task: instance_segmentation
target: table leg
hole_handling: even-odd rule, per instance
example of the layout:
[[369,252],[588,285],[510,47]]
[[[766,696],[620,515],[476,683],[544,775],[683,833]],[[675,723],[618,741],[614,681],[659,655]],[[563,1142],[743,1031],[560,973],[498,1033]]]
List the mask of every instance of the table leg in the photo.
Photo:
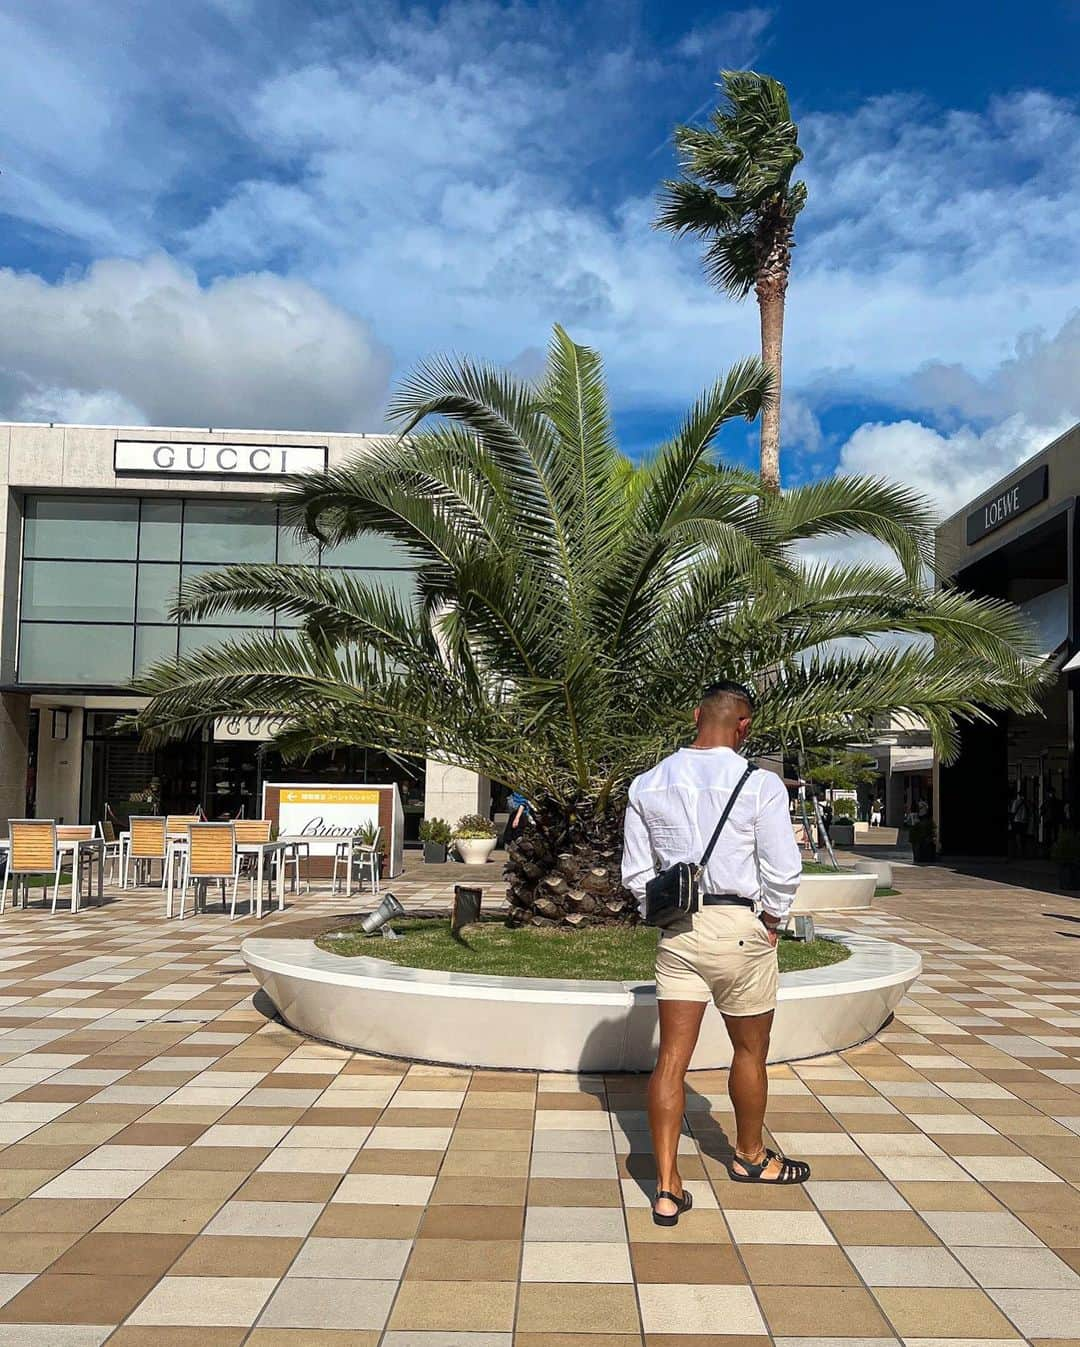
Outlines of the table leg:
[[285,858],[287,853],[287,849],[283,849],[279,852],[278,861],[277,884],[277,891],[278,907],[279,911],[283,911],[285,906],[285,869],[286,871]]
[[97,853],[98,861],[98,886],[97,901],[99,906],[103,904],[104,873],[105,859],[105,850],[103,846]]
[[261,846],[257,853],[256,914],[257,919],[261,919],[262,915],[265,852]]

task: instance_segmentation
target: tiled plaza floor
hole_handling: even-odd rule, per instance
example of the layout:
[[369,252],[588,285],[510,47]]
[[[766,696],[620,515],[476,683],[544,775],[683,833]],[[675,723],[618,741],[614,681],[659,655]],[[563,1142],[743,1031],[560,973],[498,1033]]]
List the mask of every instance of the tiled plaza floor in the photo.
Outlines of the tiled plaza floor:
[[[776,1142],[815,1165],[806,1190],[733,1185],[723,1168],[730,1125],[723,1072],[694,1074],[682,1168],[697,1205],[673,1232],[652,1226],[647,1205],[651,1178],[641,1077],[547,1076],[411,1066],[323,1047],[264,1017],[237,950],[253,921],[230,923],[218,912],[166,924],[158,894],[129,894],[74,916],[8,909],[0,924],[0,1347],[579,1347],[767,1347],[865,1347],[1080,1342],[1080,903],[937,871],[902,871],[902,894],[856,924],[921,949],[926,973],[879,1039],[838,1056],[773,1069],[770,1123]],[[456,870],[393,885],[408,905],[445,903]],[[341,900],[302,897],[261,929],[342,908]]]

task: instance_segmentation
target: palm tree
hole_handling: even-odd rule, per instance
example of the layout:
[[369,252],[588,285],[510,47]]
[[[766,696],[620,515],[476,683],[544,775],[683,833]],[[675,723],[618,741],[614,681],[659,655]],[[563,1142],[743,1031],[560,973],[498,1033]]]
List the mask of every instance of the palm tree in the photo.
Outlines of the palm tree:
[[664,183],[656,226],[679,235],[694,233],[706,240],[704,261],[707,278],[720,289],[741,300],[754,287],[759,307],[762,358],[774,375],[775,396],[762,412],[760,432],[760,469],[766,488],[778,492],[783,328],[795,219],[807,201],[806,183],[790,181],[803,156],[783,83],[752,71],[726,71],[721,76],[724,103],[713,112],[708,127],[678,126],[673,134],[684,177]]
[[[1034,710],[1039,673],[1025,658],[1036,653],[1016,608],[928,587],[923,579],[931,541],[929,508],[905,487],[847,476],[770,495],[756,475],[714,462],[712,446],[724,422],[756,416],[771,392],[771,373],[755,358],[737,365],[699,398],[675,436],[638,464],[617,449],[599,356],[555,329],[544,380],[535,387],[493,367],[445,360],[423,367],[402,389],[392,410],[404,429],[346,465],[289,483],[284,499],[295,526],[334,544],[370,530],[404,547],[417,567],[413,598],[331,569],[239,564],[190,581],[177,610],[188,620],[228,611],[278,609],[302,625],[294,636],[251,633],[150,669],[135,686],[151,699],[137,719],[150,743],[197,730],[215,717],[236,712],[286,716],[288,727],[276,741],[288,756],[353,743],[460,765],[522,790],[536,805],[537,819],[512,852],[507,869],[513,920],[578,925],[626,918],[633,911],[618,878],[622,814],[630,778],[690,737],[690,711],[704,682],[723,673],[759,685],[756,750],[775,751],[805,738],[816,745],[855,740],[881,714],[904,712],[924,719],[945,754],[956,748],[957,722],[1004,708]],[[889,548],[896,563],[816,565],[799,557],[804,540],[856,534]],[[916,640],[877,646],[875,637],[900,633]]]

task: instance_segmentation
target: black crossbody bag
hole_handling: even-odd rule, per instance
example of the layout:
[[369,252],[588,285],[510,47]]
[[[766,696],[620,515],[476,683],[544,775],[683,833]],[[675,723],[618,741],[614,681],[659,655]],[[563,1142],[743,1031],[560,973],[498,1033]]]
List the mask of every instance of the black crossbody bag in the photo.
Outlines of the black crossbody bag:
[[686,919],[700,909],[700,879],[743,786],[756,768],[749,764],[730,796],[704,853],[698,863],[680,862],[660,872],[645,885],[646,906],[645,923],[663,929]]

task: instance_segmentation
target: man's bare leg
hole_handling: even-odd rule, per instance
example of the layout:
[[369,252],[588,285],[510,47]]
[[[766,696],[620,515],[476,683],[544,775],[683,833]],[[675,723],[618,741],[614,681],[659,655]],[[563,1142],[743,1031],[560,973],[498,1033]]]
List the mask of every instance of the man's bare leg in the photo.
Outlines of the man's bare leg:
[[[690,1001],[660,1000],[658,1004],[660,1035],[658,1059],[650,1080],[648,1092],[648,1114],[657,1171],[657,1190],[667,1190],[681,1197],[683,1189],[677,1166],[678,1143],[685,1109],[685,1075],[697,1041],[706,1003]],[[668,1198],[656,1203],[656,1211],[662,1215],[675,1215],[677,1208]]]
[[[729,1074],[729,1093],[735,1113],[737,1132],[734,1163],[740,1173],[749,1172],[739,1162],[740,1156],[754,1163],[760,1162],[764,1153],[763,1125],[768,1095],[766,1063],[774,1012],[770,1011],[751,1016],[723,1016],[733,1047],[733,1059]],[[780,1172],[780,1164],[774,1160],[763,1172],[762,1178],[770,1180]]]

